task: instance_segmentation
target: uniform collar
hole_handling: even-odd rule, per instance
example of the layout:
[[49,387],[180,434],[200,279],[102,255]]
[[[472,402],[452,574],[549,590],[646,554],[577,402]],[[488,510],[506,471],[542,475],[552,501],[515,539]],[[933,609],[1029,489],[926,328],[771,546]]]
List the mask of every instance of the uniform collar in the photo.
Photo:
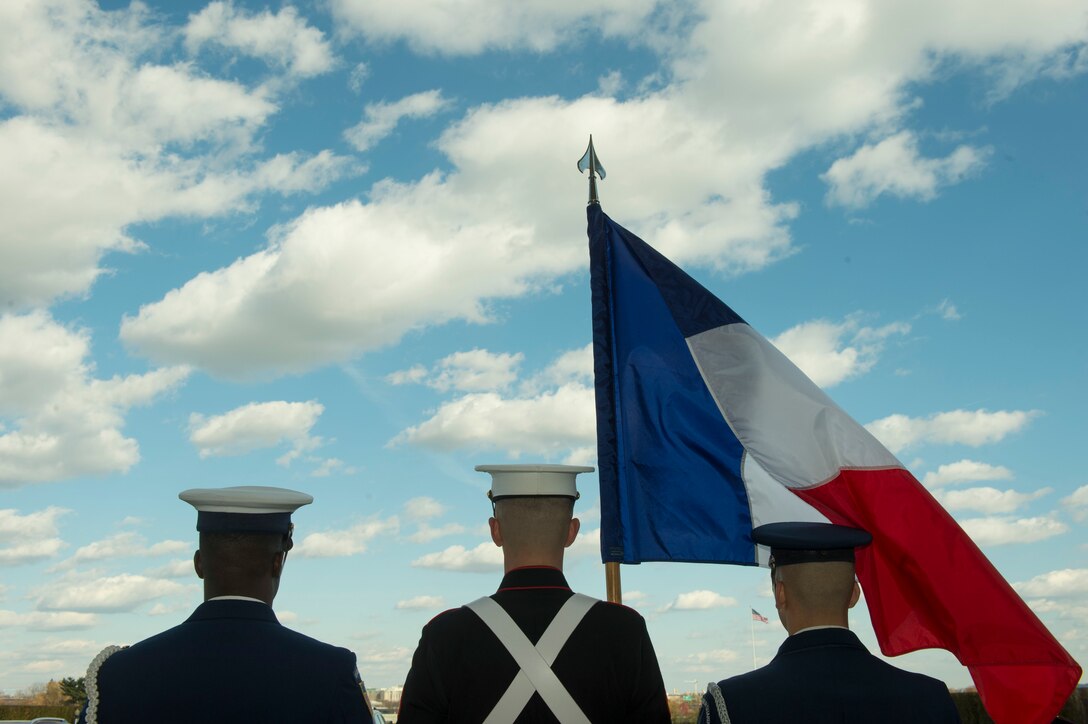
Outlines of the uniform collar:
[[868,651],[855,634],[847,628],[836,627],[823,627],[804,630],[787,637],[779,649],[779,653],[783,654],[809,648],[827,646],[846,646]]
[[189,617],[188,621],[231,618],[236,619],[250,619],[279,623],[271,607],[262,601],[240,600],[235,599],[217,600],[204,601]]
[[550,566],[530,566],[514,569],[505,574],[499,588],[499,592],[509,591],[539,589],[552,589],[571,590],[561,570]]

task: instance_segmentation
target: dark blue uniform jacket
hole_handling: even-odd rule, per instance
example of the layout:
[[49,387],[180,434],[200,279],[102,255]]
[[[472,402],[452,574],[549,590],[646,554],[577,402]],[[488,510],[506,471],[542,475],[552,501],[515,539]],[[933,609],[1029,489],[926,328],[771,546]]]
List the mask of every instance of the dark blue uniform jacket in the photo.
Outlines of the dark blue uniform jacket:
[[254,722],[354,723],[371,721],[358,683],[355,656],[351,651],[321,642],[279,625],[271,607],[261,602],[238,600],[214,600],[203,603],[184,623],[118,652],[105,661],[98,673],[98,724],[208,724]]
[[[945,684],[937,679],[901,670],[870,654],[854,633],[843,628],[827,628],[801,632],[786,639],[773,660],[766,667],[719,682],[732,724],[772,724],[802,722],[809,724],[870,724],[875,721],[884,724],[955,724],[961,720]],[[713,702],[705,694],[699,722],[719,722]]]

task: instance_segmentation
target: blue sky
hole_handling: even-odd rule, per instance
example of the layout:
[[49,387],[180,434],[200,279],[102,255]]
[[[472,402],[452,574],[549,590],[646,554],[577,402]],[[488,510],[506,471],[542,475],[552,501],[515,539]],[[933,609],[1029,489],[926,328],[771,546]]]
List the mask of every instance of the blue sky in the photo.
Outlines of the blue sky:
[[[202,597],[191,569],[195,516],[176,494],[187,487],[263,484],[306,490],[317,500],[296,515],[296,542],[275,607],[288,626],[355,650],[369,686],[401,684],[421,627],[432,615],[494,589],[502,559],[486,535],[488,481],[472,465],[499,462],[595,463],[584,179],[574,169],[591,131],[609,177],[599,186],[604,210],[685,268],[770,339],[882,441],[933,491],[1079,662],[1088,661],[1088,477],[1079,463],[1088,385],[1085,297],[1088,141],[1088,7],[1077,1],[981,3],[606,0],[602,2],[458,2],[456,16],[439,0],[138,4],[24,0],[0,4],[0,517],[0,691],[80,673],[103,645],[133,642],[181,621]],[[692,689],[767,661],[783,638],[763,571],[723,566],[647,564],[622,570],[626,601],[646,616],[669,690]],[[576,589],[604,597],[595,475],[581,477],[583,535],[568,554],[567,572]],[[894,661],[965,687],[969,674],[945,652],[919,652]],[[876,646],[861,606],[852,623],[874,650]],[[749,606],[772,619],[752,625]]]

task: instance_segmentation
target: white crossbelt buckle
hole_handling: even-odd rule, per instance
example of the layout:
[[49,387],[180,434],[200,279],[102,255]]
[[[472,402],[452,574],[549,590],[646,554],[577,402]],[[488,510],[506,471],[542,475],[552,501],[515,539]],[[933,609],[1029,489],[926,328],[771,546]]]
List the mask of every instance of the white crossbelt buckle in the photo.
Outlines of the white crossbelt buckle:
[[589,724],[589,720],[551,669],[552,664],[581,620],[597,600],[581,594],[574,594],[564,604],[535,646],[529,640],[505,610],[488,596],[467,605],[492,631],[512,656],[521,669],[483,724],[512,724],[536,691],[559,721],[565,724]]

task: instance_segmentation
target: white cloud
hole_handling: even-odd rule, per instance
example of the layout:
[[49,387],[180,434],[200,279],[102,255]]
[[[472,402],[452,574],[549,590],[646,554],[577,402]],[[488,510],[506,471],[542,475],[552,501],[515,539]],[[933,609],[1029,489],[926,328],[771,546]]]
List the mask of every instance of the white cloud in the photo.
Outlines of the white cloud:
[[445,607],[444,597],[440,596],[421,595],[409,599],[398,601],[394,607],[399,610],[436,610]]
[[79,639],[67,639],[65,640],[53,640],[39,645],[38,650],[44,653],[67,654],[80,654],[89,653],[96,654],[103,648],[102,645],[94,641]]
[[1088,595],[1088,569],[1063,569],[1040,574],[1025,582],[1014,583],[1013,586],[1021,595],[1029,597],[1063,597]]
[[44,611],[72,611],[88,613],[102,612],[106,613],[132,611],[143,604],[163,597],[180,593],[186,590],[184,586],[173,581],[130,574],[122,574],[91,580],[67,579],[42,587],[37,593],[37,609]]
[[544,3],[523,2],[511,3],[492,0],[468,0],[455,6],[438,0],[406,0],[396,3],[375,3],[364,0],[333,0],[330,7],[345,33],[359,34],[373,42],[405,40],[416,50],[423,53],[472,54],[491,49],[530,49],[536,51],[549,51],[579,33],[590,37],[633,34],[656,6],[655,0],[605,0],[589,5],[571,0],[560,0]]
[[195,575],[194,568],[194,564],[191,558],[175,559],[164,565],[145,571],[144,575],[154,578],[187,578]]
[[935,497],[947,510],[972,510],[990,515],[1012,513],[1026,504],[1052,492],[1052,488],[1044,488],[1028,493],[1023,493],[1013,490],[1000,490],[990,487],[978,487],[962,490],[936,491]]
[[122,436],[123,416],[131,407],[152,402],[154,398],[178,387],[190,374],[185,367],[167,368],[105,380],[92,378],[89,335],[84,331],[68,329],[54,321],[47,313],[38,311],[23,315],[0,314],[0,418],[14,418],[16,429],[0,433],[0,488],[84,476],[128,471],[140,458],[136,440]]
[[439,552],[427,554],[413,561],[411,565],[415,567],[461,572],[490,572],[501,571],[503,566],[503,557],[501,549],[489,541],[480,544],[471,550],[459,545],[451,546]]
[[257,193],[313,190],[355,169],[349,159],[323,152],[311,157],[289,152],[266,160],[255,156],[255,136],[277,108],[268,88],[250,89],[236,82],[210,78],[190,64],[163,65],[156,62],[168,44],[167,30],[140,3],[109,13],[81,0],[43,0],[39,2],[0,3],[0,94],[13,115],[0,122],[0,156],[9,172],[0,176],[0,215],[6,220],[0,233],[0,307],[11,309],[47,304],[59,297],[85,294],[103,272],[99,260],[110,251],[134,252],[144,246],[126,231],[133,225],[179,215],[199,218],[225,214],[251,207]]
[[447,509],[443,504],[431,497],[422,496],[408,500],[404,505],[405,513],[407,517],[413,520],[428,520],[444,515]]
[[235,8],[232,2],[215,1],[206,6],[199,12],[190,16],[184,31],[185,43],[190,52],[197,52],[204,45],[212,44],[257,58],[283,68],[292,75],[303,77],[318,75],[332,69],[334,62],[331,48],[319,29],[309,26],[293,6],[285,6],[275,15],[267,9],[257,14]]
[[392,133],[401,120],[407,118],[425,118],[441,112],[452,104],[448,99],[444,98],[439,90],[430,90],[405,97],[395,102],[369,104],[364,111],[365,119],[344,132],[345,139],[358,151],[365,152]]
[[709,671],[720,671],[721,667],[737,660],[738,656],[734,651],[726,649],[719,649],[675,657],[673,661],[684,670],[696,672]]
[[1039,411],[1010,411],[960,410],[937,413],[926,418],[913,418],[898,413],[869,423],[865,427],[894,453],[919,444],[959,444],[975,447],[1000,441],[1009,435],[1024,429],[1033,418],[1039,415]]
[[49,612],[36,611],[27,613],[21,613],[5,610],[0,610],[0,628],[24,628],[40,631],[52,631],[86,629],[94,627],[99,623],[96,614],[71,611]]
[[416,365],[406,370],[396,371],[388,375],[386,379],[391,385],[416,384],[420,383],[425,379],[428,374],[427,368],[421,365]]
[[64,666],[65,662],[58,659],[52,659],[50,660],[39,660],[24,664],[20,670],[24,672],[35,673],[50,672],[54,672]]
[[[682,266],[709,266],[719,274],[756,270],[792,253],[787,223],[800,211],[798,204],[777,202],[766,187],[765,176],[808,148],[896,134],[915,105],[911,89],[933,78],[937,67],[987,67],[995,60],[1052,57],[1084,39],[1078,0],[1060,0],[1040,14],[1027,1],[1005,3],[999,12],[978,0],[957,7],[951,19],[945,7],[910,13],[895,5],[770,1],[758,3],[704,3],[670,33],[649,38],[667,59],[657,82],[625,101],[590,94],[579,98],[519,98],[471,108],[435,141],[441,169],[412,182],[378,181],[365,199],[312,209],[271,233],[267,247],[226,267],[200,275],[124,321],[121,337],[132,348],[155,359],[196,364],[218,375],[244,377],[295,372],[351,358],[400,339],[407,332],[456,320],[482,324],[492,319],[489,303],[549,287],[560,276],[585,267],[584,245],[570,243],[583,232],[584,186],[570,182],[570,164],[555,149],[584,148],[588,117],[609,168],[623,168],[603,184],[610,212]],[[513,43],[530,17],[533,37],[546,38],[556,23],[600,23],[612,13],[641,38],[646,32],[645,5],[618,4],[587,10],[585,5],[505,3],[486,7],[513,22],[463,24],[463,6],[454,14],[422,11],[418,2],[374,4],[341,0],[332,7],[342,29],[363,28],[379,37],[400,37],[411,28],[411,39],[434,48],[424,37],[464,44],[465,51],[494,45],[496,32]],[[382,26],[393,16],[404,22]]]
[[956,183],[978,172],[991,153],[991,149],[961,145],[943,159],[922,158],[919,154],[916,135],[909,131],[901,131],[873,145],[862,146],[849,157],[836,160],[822,177],[830,187],[827,196],[828,203],[854,208],[864,207],[883,194],[929,201],[935,197],[938,188]]
[[102,540],[96,541],[81,547],[69,558],[52,567],[49,571],[69,569],[83,562],[128,557],[150,557],[173,554],[191,548],[192,544],[181,541],[168,540],[149,545],[144,537],[133,532],[122,532]]
[[434,374],[427,384],[435,389],[443,392],[451,390],[464,391],[484,391],[505,389],[517,379],[517,369],[524,358],[524,354],[492,353],[482,349],[474,349],[463,352],[456,352],[439,361]]
[[38,512],[21,515],[14,509],[0,509],[0,543],[54,537],[58,534],[57,520],[71,510],[55,506],[50,506]]
[[731,607],[737,605],[737,601],[733,598],[708,590],[697,590],[679,594],[675,600],[666,606],[664,610],[705,610],[718,608]]
[[431,526],[430,521],[445,514],[447,508],[435,499],[428,497],[418,497],[409,500],[404,504],[406,518],[417,522],[417,530],[407,538],[411,541],[417,543],[426,543],[441,537],[463,533],[466,529],[461,524],[451,523],[437,527]]
[[431,526],[425,522],[421,522],[417,527],[417,530],[407,538],[414,543],[426,543],[442,537],[459,534],[465,532],[465,526],[455,523],[451,523],[436,527]]
[[189,417],[190,440],[198,449],[201,457],[240,455],[259,449],[273,447],[290,442],[291,450],[281,461],[288,463],[303,451],[311,450],[321,444],[321,438],[311,436],[310,432],[324,410],[323,405],[314,401],[300,402],[272,401],[261,403],[251,403],[215,416],[207,417],[194,413]]
[[1077,521],[1081,521],[1088,520],[1088,484],[1080,487],[1069,496],[1062,499],[1061,503],[1070,510],[1072,514]]
[[994,466],[989,464],[967,459],[963,459],[954,463],[940,465],[935,472],[927,472],[922,481],[925,486],[929,488],[965,483],[998,480],[1010,480],[1014,477],[1012,471],[1003,466]]
[[[817,320],[800,324],[782,333],[773,339],[772,343],[820,387],[831,387],[845,380],[868,372],[876,363],[888,336],[909,334],[910,325],[905,323],[895,323],[876,328],[860,326],[859,317],[855,315],[842,323],[837,324],[823,320]],[[849,337],[849,343],[844,343],[843,337]]]
[[944,320],[954,321],[962,319],[962,316],[955,305],[949,299],[944,299],[938,306],[937,311]]
[[366,551],[368,542],[380,536],[395,535],[399,529],[399,519],[395,516],[387,519],[372,518],[343,530],[324,531],[309,534],[291,551],[296,556],[315,558],[340,557],[360,554]]
[[337,458],[307,458],[309,462],[317,463],[317,467],[310,473],[310,477],[327,477],[334,474],[345,475],[352,475],[357,472],[357,468],[347,465],[344,461]]
[[392,444],[409,443],[440,450],[450,450],[464,448],[478,450],[502,450],[515,457],[524,454],[555,455],[572,448],[594,443],[596,434],[594,389],[578,384],[568,384],[535,397],[506,397],[494,392],[468,394],[442,404],[434,416],[420,424],[406,429],[393,440]]
[[599,557],[601,552],[600,539],[600,528],[580,532],[572,545],[565,550],[565,557],[570,559]]
[[21,515],[14,509],[0,509],[0,566],[13,566],[36,562],[54,557],[67,545],[58,535],[57,519],[70,511],[56,506],[51,506],[38,512]]
[[991,517],[967,519],[958,522],[979,547],[1021,543],[1032,543],[1060,535],[1068,531],[1068,525],[1050,516],[1043,516],[1017,519],[1007,516],[993,516]]

